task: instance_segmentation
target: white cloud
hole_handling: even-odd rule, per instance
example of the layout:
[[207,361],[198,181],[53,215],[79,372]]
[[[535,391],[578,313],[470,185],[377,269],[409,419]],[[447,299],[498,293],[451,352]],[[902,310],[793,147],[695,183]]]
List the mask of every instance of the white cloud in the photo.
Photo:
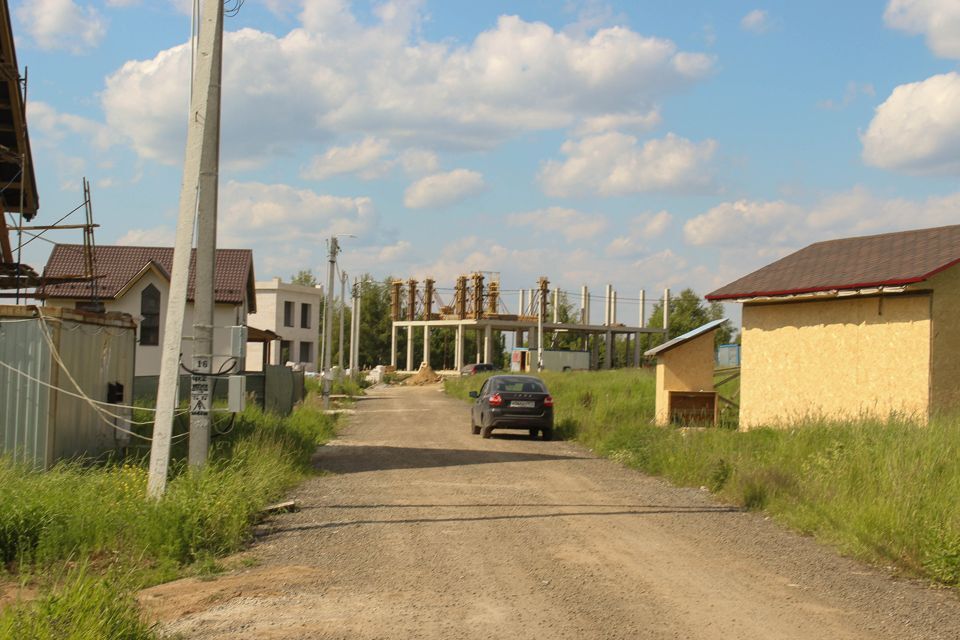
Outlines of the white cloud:
[[923,81],[898,86],[882,105],[876,108],[875,115],[866,132],[862,135],[863,159],[869,165],[887,169],[901,170],[910,173],[960,174],[960,73],[951,72],[934,76]]
[[662,235],[669,225],[672,220],[672,216],[665,209],[655,213],[646,213],[638,215],[631,223],[637,231],[639,236],[644,239],[652,239]]
[[53,146],[61,142],[71,135],[76,135],[99,150],[104,150],[121,142],[120,138],[106,126],[99,122],[78,116],[59,112],[53,106],[41,101],[30,101],[28,105],[28,114],[30,129],[33,137],[45,144]]
[[808,207],[782,201],[748,201],[724,202],[689,220],[684,227],[685,240],[690,245],[724,247],[762,256],[779,256],[813,242],[839,237],[874,234],[908,229],[939,226],[956,223],[956,212],[960,206],[960,192],[943,196],[932,196],[924,200],[888,199],[877,197],[864,187],[856,187],[847,191],[828,196]]
[[766,10],[755,9],[746,14],[741,20],[740,25],[743,30],[758,34],[767,32],[771,26],[769,14]]
[[782,237],[803,214],[802,208],[782,201],[764,202],[753,202],[745,200],[726,202],[712,208],[705,213],[688,220],[684,226],[684,234],[686,242],[694,246],[716,245],[757,242],[769,242],[779,244],[793,240],[791,232]]
[[172,247],[175,243],[175,229],[168,226],[158,226],[150,228],[136,228],[128,230],[125,234],[116,240],[115,244],[122,245],[163,247]]
[[712,173],[709,165],[718,145],[712,140],[696,143],[670,133],[665,138],[650,140],[639,146],[635,137],[616,132],[611,132],[564,143],[560,150],[568,157],[562,162],[550,160],[544,165],[538,177],[545,194],[559,197],[588,194],[607,196],[647,192],[678,192],[703,191],[712,185]]
[[283,253],[291,245],[302,242],[318,244],[335,234],[354,234],[360,236],[371,231],[377,222],[377,215],[371,199],[366,197],[345,197],[325,195],[306,189],[297,189],[288,185],[230,181],[221,190],[219,213],[218,242],[224,246],[243,246],[258,245],[267,248],[267,253]]
[[386,263],[393,262],[405,256],[409,253],[412,246],[410,242],[402,240],[393,244],[385,246],[379,248],[377,255],[377,261],[381,263]]
[[[680,50],[671,40],[643,36],[625,27],[602,28],[591,35],[570,35],[539,22],[527,22],[515,16],[501,16],[496,25],[463,46],[451,41],[429,41],[416,35],[420,16],[417,2],[380,4],[374,24],[359,24],[345,2],[327,1],[306,3],[300,17],[303,26],[279,37],[249,28],[225,35],[223,140],[225,161],[246,157],[268,158],[303,144],[326,144],[343,136],[368,136],[387,140],[397,148],[491,148],[525,131],[567,128],[600,116],[630,118],[654,111],[660,99],[710,74],[714,57]],[[102,100],[108,124],[124,135],[142,157],[175,165],[182,157],[189,71],[189,49],[184,44],[161,52],[149,60],[130,61],[107,78]]]
[[672,216],[665,209],[655,213],[651,212],[643,213],[633,218],[629,226],[630,232],[626,235],[617,236],[606,246],[606,255],[616,257],[636,256],[646,251],[649,241],[661,236],[669,226],[672,221]]
[[483,175],[474,171],[463,169],[457,169],[449,172],[434,174],[420,179],[408,187],[404,194],[404,205],[408,208],[414,209],[443,207],[455,204],[481,191],[484,187]]
[[302,172],[301,176],[306,179],[321,180],[337,175],[353,173],[359,173],[361,177],[368,179],[376,178],[389,168],[382,161],[389,151],[389,143],[385,140],[368,137],[357,143],[346,147],[332,147],[323,154],[314,158],[309,166]]
[[526,226],[533,227],[535,232],[547,232],[560,234],[570,243],[595,237],[607,227],[607,221],[605,217],[597,214],[587,214],[573,209],[558,207],[550,207],[530,212],[517,213],[507,216],[507,225],[512,226]]
[[924,35],[928,46],[936,55],[947,58],[960,59],[960,4],[954,0],[890,0],[883,16],[887,26],[904,31],[911,34]]
[[16,9],[16,16],[23,24],[26,31],[42,50],[64,50],[77,54],[96,47],[100,43],[106,32],[106,23],[95,8],[89,5],[82,6],[73,0],[29,0]]
[[647,112],[640,112],[613,114],[609,114],[586,118],[581,123],[575,130],[575,135],[581,136],[612,131],[621,131],[644,132],[655,128],[662,123],[662,118],[657,108]]

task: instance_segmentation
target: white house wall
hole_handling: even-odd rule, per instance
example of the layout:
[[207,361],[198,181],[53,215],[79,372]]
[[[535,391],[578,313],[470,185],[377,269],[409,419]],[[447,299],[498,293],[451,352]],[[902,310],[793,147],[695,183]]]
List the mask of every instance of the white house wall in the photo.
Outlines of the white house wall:
[[[290,361],[302,364],[307,371],[316,371],[319,354],[320,315],[323,302],[323,291],[321,287],[313,287],[282,282],[278,277],[271,280],[256,283],[257,312],[249,315],[248,322],[250,326],[275,332],[284,340],[291,342]],[[260,370],[262,365],[262,347],[258,344],[251,344],[248,352],[247,365],[248,370]],[[284,302],[294,302],[293,327],[284,326]],[[274,342],[271,347],[270,364],[286,364],[280,361],[280,342]],[[305,342],[312,344],[310,362],[300,362],[300,345]],[[304,303],[311,305],[309,327],[305,328],[301,326],[301,307]]]
[[[107,312],[117,311],[130,314],[138,324],[138,339],[135,372],[136,376],[159,376],[162,345],[164,338],[164,324],[169,296],[169,282],[154,271],[145,273],[120,299],[103,301]],[[228,360],[231,343],[230,333],[228,327],[246,323],[246,305],[216,304],[214,311],[214,349],[213,370],[217,371]],[[151,283],[161,292],[159,345],[139,345],[140,301],[142,292]],[[182,349],[182,362],[188,366],[192,366],[192,346],[194,307],[193,302],[188,302],[185,310]],[[75,308],[77,301],[72,299],[51,299],[45,304],[52,307]]]

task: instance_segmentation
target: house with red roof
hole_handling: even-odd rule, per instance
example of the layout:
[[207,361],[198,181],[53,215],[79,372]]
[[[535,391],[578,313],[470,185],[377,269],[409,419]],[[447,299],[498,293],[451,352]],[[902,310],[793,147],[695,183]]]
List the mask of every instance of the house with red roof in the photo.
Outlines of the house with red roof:
[[[94,272],[98,276],[91,282],[75,282],[50,285],[37,290],[35,297],[44,301],[46,306],[92,311],[123,312],[131,315],[138,324],[135,376],[152,376],[159,375],[165,316],[168,301],[174,249],[165,247],[97,246],[94,255]],[[214,282],[215,315],[214,326],[214,371],[227,361],[231,346],[228,326],[246,325],[248,314],[256,311],[255,282],[252,251],[248,249],[217,249]],[[44,277],[57,278],[85,273],[83,245],[58,244],[53,249],[44,270]],[[193,312],[195,249],[191,258],[183,336],[182,362],[192,363]]]
[[808,246],[706,295],[708,301],[743,302],[740,410],[740,428],[791,425],[808,418],[850,419],[899,415],[925,423],[933,414],[960,410],[960,266],[960,225],[823,241]]

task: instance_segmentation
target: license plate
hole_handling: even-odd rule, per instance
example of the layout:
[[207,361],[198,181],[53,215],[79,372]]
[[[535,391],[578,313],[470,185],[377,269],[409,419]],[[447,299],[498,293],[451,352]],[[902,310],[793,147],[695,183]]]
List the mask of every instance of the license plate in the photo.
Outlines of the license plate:
[[536,405],[535,401],[523,401],[515,400],[510,402],[510,406],[514,408],[534,408]]

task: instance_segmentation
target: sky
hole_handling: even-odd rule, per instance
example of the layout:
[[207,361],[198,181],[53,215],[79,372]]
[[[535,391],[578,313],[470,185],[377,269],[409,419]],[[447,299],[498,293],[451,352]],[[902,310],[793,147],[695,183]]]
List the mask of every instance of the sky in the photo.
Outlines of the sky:
[[[350,275],[436,278],[442,297],[460,273],[498,272],[503,290],[534,287],[540,275],[563,290],[601,292],[608,282],[619,291],[618,321],[632,323],[641,288],[650,301],[668,287],[706,293],[815,241],[956,223],[960,212],[960,3],[955,0],[807,0],[803,2],[532,0],[444,1],[246,0],[225,23],[218,244],[222,247],[254,249],[256,279],[288,278],[305,268],[325,279],[326,238],[342,233],[340,265]],[[10,0],[19,65],[28,68],[28,121],[41,204],[36,224],[50,224],[82,202],[82,177],[91,180],[97,244],[173,245],[188,113],[192,0]],[[24,262],[41,267],[51,246],[36,241],[25,249]],[[55,241],[81,242],[79,232],[55,232]]]

